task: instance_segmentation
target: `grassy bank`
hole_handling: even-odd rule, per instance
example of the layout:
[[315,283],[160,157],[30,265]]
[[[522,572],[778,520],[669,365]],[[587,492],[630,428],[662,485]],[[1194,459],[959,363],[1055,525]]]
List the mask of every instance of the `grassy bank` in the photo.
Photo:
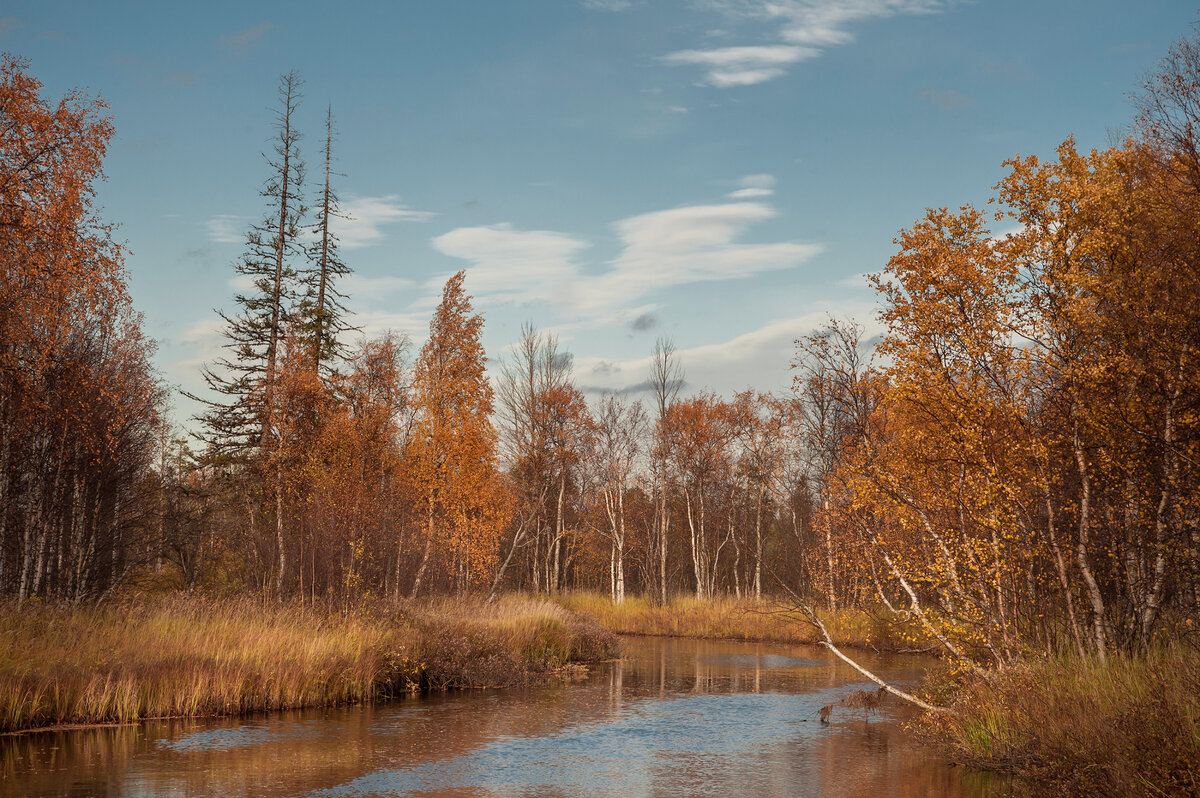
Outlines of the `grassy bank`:
[[1200,794],[1200,659],[1193,648],[1171,647],[1138,657],[1111,656],[1107,665],[1077,657],[1037,661],[997,672],[989,683],[981,680],[948,686],[956,695],[953,706],[959,714],[924,718],[920,728],[924,735],[956,762],[1017,774],[1040,791],[1095,796]]
[[62,724],[122,723],[150,717],[189,717],[367,701],[386,695],[426,688],[501,686],[536,678],[578,663],[616,656],[616,638],[604,628],[549,602],[508,597],[488,607],[477,601],[440,601],[373,605],[349,613],[248,600],[226,601],[175,598],[92,607],[0,605],[0,730],[8,731]]
[[[587,592],[560,593],[555,599],[563,607],[594,619],[605,627],[619,634],[655,635],[800,644],[813,644],[820,640],[819,633],[783,607],[767,601],[758,604],[752,600],[721,596],[706,600],[677,596],[664,606],[642,597],[630,597],[620,604],[613,604],[607,595]],[[837,645],[893,649],[900,646],[900,629],[861,610],[844,610],[832,613],[821,613],[822,619]]]

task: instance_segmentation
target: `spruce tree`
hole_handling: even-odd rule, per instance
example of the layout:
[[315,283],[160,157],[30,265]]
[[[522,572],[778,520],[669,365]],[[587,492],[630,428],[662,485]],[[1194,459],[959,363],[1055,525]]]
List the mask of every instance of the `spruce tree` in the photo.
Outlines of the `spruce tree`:
[[199,418],[204,424],[203,438],[216,452],[241,462],[270,452],[273,445],[276,400],[277,362],[302,289],[301,276],[295,264],[304,210],[302,194],[304,167],[298,149],[300,135],[293,120],[300,98],[301,79],[294,70],[281,77],[271,153],[264,156],[270,171],[260,193],[267,205],[262,221],[249,229],[245,251],[234,267],[237,274],[251,280],[251,290],[235,295],[236,312],[217,311],[225,323],[226,354],[202,370],[205,382],[220,398],[212,400],[192,396],[207,405]]
[[336,370],[336,363],[345,358],[346,346],[338,336],[357,329],[346,321],[345,296],[337,289],[337,280],[352,272],[341,259],[338,237],[331,228],[333,219],[346,218],[340,209],[339,197],[332,185],[332,151],[333,131],[332,112],[330,107],[327,111],[324,151],[324,180],[311,229],[313,240],[308,249],[310,268],[307,276],[309,285],[302,306],[305,336],[311,342],[314,366],[328,372]]

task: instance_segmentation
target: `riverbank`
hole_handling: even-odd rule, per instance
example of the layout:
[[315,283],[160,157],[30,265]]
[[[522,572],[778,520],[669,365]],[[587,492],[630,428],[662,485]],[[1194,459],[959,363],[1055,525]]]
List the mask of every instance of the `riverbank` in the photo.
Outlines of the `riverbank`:
[[919,733],[950,760],[988,770],[1013,773],[1040,792],[1085,796],[1200,795],[1200,659],[1193,648],[1174,644],[1138,657],[1110,654],[1107,664],[1076,656],[1032,661],[991,673],[990,680],[970,679],[960,682],[931,680],[931,685],[952,696],[953,714],[926,715],[918,722]]
[[569,671],[575,665],[615,657],[618,650],[615,635],[594,622],[547,601],[508,596],[489,606],[472,599],[373,604],[350,611],[242,599],[217,600],[179,597],[93,606],[45,605],[0,605],[0,732],[73,724],[126,723],[153,717],[195,717],[363,702],[414,690],[512,685]]
[[[587,592],[566,592],[554,596],[553,600],[568,610],[587,616],[616,634],[661,636],[797,644],[820,644],[820,633],[786,606],[767,599],[761,602],[725,596],[702,600],[691,597],[675,597],[665,606],[644,597],[627,597],[621,604],[613,604],[606,594]],[[819,612],[836,645],[885,651],[918,648],[923,644],[912,636],[913,629],[884,621],[860,609]]]

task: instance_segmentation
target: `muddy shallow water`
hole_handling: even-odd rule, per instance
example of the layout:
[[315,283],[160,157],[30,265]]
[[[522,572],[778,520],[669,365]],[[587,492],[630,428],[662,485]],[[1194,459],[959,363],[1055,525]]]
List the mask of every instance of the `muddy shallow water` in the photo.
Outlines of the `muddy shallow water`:
[[[466,691],[407,698],[374,706],[300,711],[241,718],[149,722],[141,725],[0,737],[0,796],[61,795],[149,795],[344,796],[394,795],[561,796],[608,795],[899,796],[989,796],[1007,793],[1004,781],[942,762],[913,742],[902,726],[910,710],[891,699],[870,718],[858,709],[835,708],[829,725],[820,724],[818,710],[855,690],[874,687],[819,648],[656,638],[625,638],[622,661],[593,666],[589,678],[575,683],[502,690]],[[915,656],[862,656],[864,664],[900,684],[915,685],[929,661]]]

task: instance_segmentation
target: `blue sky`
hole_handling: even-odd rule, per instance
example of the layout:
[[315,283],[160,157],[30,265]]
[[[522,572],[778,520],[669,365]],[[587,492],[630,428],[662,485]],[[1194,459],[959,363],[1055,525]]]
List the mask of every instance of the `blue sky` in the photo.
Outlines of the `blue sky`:
[[[1185,3],[862,0],[545,0],[344,3],[100,3],[9,0],[0,12],[0,48],[26,57],[53,97],[77,86],[110,102],[117,132],[98,199],[128,245],[132,294],[160,348],[157,363],[170,383],[199,390],[199,365],[219,351],[220,326],[213,307],[229,307],[244,229],[261,214],[260,190],[278,76],[295,67],[306,81],[300,119],[311,176],[316,179],[325,107],[334,107],[339,192],[353,219],[342,228],[345,260],[357,273],[344,287],[366,332],[396,329],[420,344],[445,277],[461,268],[486,320],[485,341],[494,364],[527,321],[555,332],[575,357],[577,383],[589,389],[623,389],[644,381],[655,337],[673,337],[693,390],[783,389],[789,384],[793,342],[831,314],[872,323],[876,299],[860,276],[885,266],[896,234],[930,207],[984,202],[1013,154],[1049,155],[1071,133],[1085,147],[1109,145],[1132,117],[1128,98],[1174,40],[1189,33],[1198,9]],[[177,398],[180,417],[193,409]]]

